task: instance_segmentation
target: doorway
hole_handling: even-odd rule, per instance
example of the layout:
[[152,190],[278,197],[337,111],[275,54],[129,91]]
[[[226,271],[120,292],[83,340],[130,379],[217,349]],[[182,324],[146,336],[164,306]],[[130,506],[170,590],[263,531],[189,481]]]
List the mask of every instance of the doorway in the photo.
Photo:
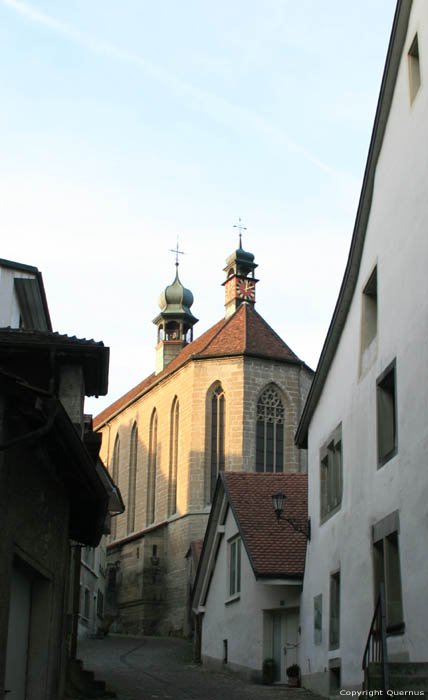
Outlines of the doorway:
[[14,567],[12,573],[7,643],[6,664],[5,689],[8,693],[9,700],[25,700],[26,694],[28,655],[28,647],[30,623],[32,584],[31,579],[19,569]]
[[281,683],[285,682],[287,678],[286,670],[290,665],[298,663],[299,629],[299,616],[297,608],[289,611],[273,611],[271,614],[271,639],[272,657],[275,662],[275,671],[274,682]]

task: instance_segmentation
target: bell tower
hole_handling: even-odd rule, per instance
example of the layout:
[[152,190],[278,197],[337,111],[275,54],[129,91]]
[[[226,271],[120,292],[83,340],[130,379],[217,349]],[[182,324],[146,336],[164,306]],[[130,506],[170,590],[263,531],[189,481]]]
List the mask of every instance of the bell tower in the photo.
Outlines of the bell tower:
[[225,288],[225,300],[226,318],[232,315],[244,300],[255,305],[255,286],[258,281],[254,275],[254,271],[257,265],[254,261],[254,255],[242,249],[242,230],[246,230],[239,218],[239,223],[233,226],[239,229],[239,247],[227,258],[224,270],[226,273],[226,279],[223,285]]
[[160,312],[152,322],[158,327],[156,351],[156,365],[155,374],[160,373],[178,354],[185,345],[193,341],[193,326],[199,320],[189,311],[194,299],[191,291],[183,287],[178,274],[178,256],[179,252],[177,243],[177,249],[171,252],[176,252],[176,274],[173,283],[165,288],[159,298]]

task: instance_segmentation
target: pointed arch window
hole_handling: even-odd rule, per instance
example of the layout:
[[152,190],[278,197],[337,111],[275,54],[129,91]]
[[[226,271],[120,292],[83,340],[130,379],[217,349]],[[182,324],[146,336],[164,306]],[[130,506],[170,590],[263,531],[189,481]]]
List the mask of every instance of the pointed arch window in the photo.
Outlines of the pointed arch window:
[[169,479],[168,508],[168,516],[175,514],[177,510],[177,481],[178,459],[179,418],[179,403],[176,396],[171,407],[170,430],[170,456]]
[[284,456],[284,407],[279,393],[274,385],[269,385],[264,390],[260,396],[257,405],[256,448],[256,472],[283,472]]
[[[120,447],[120,441],[119,436],[117,433],[115,440],[113,452],[112,465],[112,478],[115,485],[118,486],[119,478],[119,469]],[[111,535],[112,539],[116,539],[117,535],[117,516],[112,518],[111,525]]]
[[222,387],[219,384],[214,390],[211,401],[211,459],[210,482],[210,500],[212,500],[217,478],[220,471],[224,471],[225,467],[225,395]]
[[156,483],[157,459],[157,414],[155,409],[152,414],[150,425],[149,450],[148,461],[147,488],[147,501],[146,524],[149,525],[153,523],[155,519]]
[[138,429],[136,423],[134,423],[131,431],[130,446],[130,453],[128,477],[128,494],[127,517],[127,535],[135,531],[135,510],[136,488],[137,457],[138,439]]

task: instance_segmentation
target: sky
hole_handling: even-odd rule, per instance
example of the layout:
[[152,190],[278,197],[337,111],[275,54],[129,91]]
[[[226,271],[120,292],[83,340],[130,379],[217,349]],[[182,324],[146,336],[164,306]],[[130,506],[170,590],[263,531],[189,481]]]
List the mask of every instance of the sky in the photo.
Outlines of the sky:
[[85,410],[95,415],[154,371],[158,297],[175,276],[173,249],[180,238],[180,281],[194,293],[195,338],[224,316],[224,262],[239,244],[235,224],[242,218],[244,248],[255,255],[258,279],[256,309],[302,360],[315,369],[333,311],[348,255],[396,0],[199,0],[27,0],[0,0],[0,257],[35,266],[42,272],[54,331],[103,341],[110,349],[109,396],[87,400]]

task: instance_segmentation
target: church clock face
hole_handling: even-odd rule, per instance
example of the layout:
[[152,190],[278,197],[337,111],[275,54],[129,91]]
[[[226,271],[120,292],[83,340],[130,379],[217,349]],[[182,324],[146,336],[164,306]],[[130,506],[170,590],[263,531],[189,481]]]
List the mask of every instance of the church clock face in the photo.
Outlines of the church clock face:
[[244,300],[249,301],[254,301],[255,297],[255,282],[251,280],[239,280],[237,284],[237,297]]

